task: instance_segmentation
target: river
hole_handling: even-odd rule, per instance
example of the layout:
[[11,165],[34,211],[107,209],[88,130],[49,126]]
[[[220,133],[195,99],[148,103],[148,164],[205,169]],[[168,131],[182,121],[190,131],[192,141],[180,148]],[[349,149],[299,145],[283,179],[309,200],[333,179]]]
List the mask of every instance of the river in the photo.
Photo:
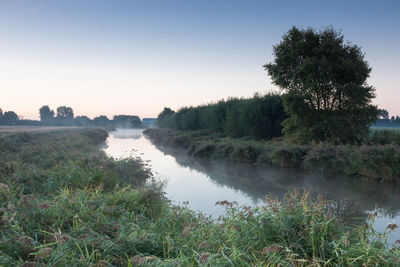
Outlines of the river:
[[[203,161],[189,157],[182,151],[155,145],[143,135],[143,130],[135,130],[119,129],[119,130],[111,132],[104,149],[107,155],[117,158],[123,158],[131,156],[138,156],[149,163],[156,179],[165,183],[164,189],[166,196],[176,204],[185,204],[191,209],[213,217],[223,215],[225,209],[214,204],[219,200],[237,201],[240,205],[262,205],[267,194],[275,198],[281,198],[287,191],[295,189],[301,191],[306,190],[314,196],[320,194],[328,200],[333,212],[347,223],[362,224],[375,209],[378,213],[374,223],[375,229],[379,232],[384,232],[388,223],[395,223],[400,226],[400,186],[392,184],[381,184],[361,181],[356,179],[323,175],[316,173],[310,173],[295,169],[283,169],[272,167],[260,167],[244,164]],[[390,244],[400,238],[400,229],[391,233],[388,240]]]

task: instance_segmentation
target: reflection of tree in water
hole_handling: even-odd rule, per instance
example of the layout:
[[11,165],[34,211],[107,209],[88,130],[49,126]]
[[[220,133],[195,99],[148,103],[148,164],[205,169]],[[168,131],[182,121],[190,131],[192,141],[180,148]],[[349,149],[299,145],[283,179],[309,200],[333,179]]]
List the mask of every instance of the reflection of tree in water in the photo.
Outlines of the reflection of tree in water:
[[[131,132],[134,130],[119,130],[119,131],[111,133],[113,137],[113,138],[118,139],[139,139],[143,136],[141,132],[139,133]],[[125,131],[127,132],[124,132]]]
[[258,166],[254,165],[195,159],[190,157],[183,151],[171,148],[160,146],[155,144],[157,148],[166,154],[173,156],[179,165],[198,171],[206,175],[214,182],[220,185],[229,187],[235,190],[239,190],[249,196],[255,202],[263,201],[265,196],[268,194],[275,198],[281,198],[290,190],[296,189],[300,191],[305,190],[310,192],[311,197],[315,197],[319,194],[329,201],[329,207],[332,213],[341,218],[346,222],[359,223],[364,222],[369,213],[377,207],[381,215],[393,218],[400,215],[400,186],[391,184],[380,184],[352,178],[330,176],[317,173],[310,173],[297,169],[281,169],[273,167]]
[[[138,139],[142,137],[143,136],[142,131],[143,130],[136,130],[128,129],[130,130],[123,129],[119,129],[116,131],[114,131],[110,133],[111,136],[116,139]],[[108,143],[106,142],[99,144],[98,147],[100,150],[104,150],[108,148]]]

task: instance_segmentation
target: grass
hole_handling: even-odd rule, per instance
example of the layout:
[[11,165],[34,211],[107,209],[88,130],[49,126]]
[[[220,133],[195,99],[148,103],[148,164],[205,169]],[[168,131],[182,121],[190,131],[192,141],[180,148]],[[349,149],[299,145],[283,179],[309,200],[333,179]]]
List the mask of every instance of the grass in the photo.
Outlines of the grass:
[[144,132],[157,144],[185,149],[190,156],[212,159],[221,159],[236,162],[276,165],[282,167],[291,167],[336,174],[376,180],[382,182],[400,182],[400,134],[395,131],[376,131],[372,132],[367,144],[361,145],[336,145],[328,143],[297,144],[285,142],[281,139],[269,141],[258,141],[247,138],[230,138],[205,131],[180,131],[164,129],[149,129]]
[[371,130],[374,131],[386,130],[395,131],[399,132],[400,131],[400,127],[399,127],[395,126],[397,127],[371,127]]
[[371,128],[371,133],[367,141],[370,144],[381,144],[381,145],[390,143],[391,144],[395,144],[400,145],[400,127],[391,127],[393,128],[387,127],[377,127],[375,128]]
[[[389,249],[386,243],[386,234],[376,234],[370,224],[360,227],[348,227],[330,215],[328,203],[321,199],[312,200],[306,195],[293,191],[280,201],[266,198],[266,205],[259,207],[239,207],[234,203],[222,200],[216,204],[226,207],[226,215],[214,221],[185,207],[172,206],[164,196],[159,185],[151,180],[151,171],[140,159],[135,158],[119,161],[106,157],[97,147],[107,136],[103,130],[73,130],[65,132],[0,134],[0,265],[7,266],[206,266],[399,266],[400,252],[397,246]],[[387,231],[391,231],[396,226],[390,225]]]

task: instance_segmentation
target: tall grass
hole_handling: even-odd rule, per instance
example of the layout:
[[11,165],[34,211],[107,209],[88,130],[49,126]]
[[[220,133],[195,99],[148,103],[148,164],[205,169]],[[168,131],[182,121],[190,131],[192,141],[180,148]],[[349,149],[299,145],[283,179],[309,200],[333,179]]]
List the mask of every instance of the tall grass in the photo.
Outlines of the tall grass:
[[[222,200],[216,204],[226,207],[226,215],[216,221],[182,207],[172,206],[163,195],[162,190],[156,183],[144,182],[152,177],[150,171],[140,159],[117,161],[108,158],[95,146],[105,138],[104,131],[80,131],[58,132],[38,134],[19,134],[1,135],[0,148],[2,155],[0,186],[0,265],[7,266],[205,266],[398,266],[400,257],[400,251],[397,247],[387,249],[385,235],[377,235],[370,225],[363,227],[347,227],[330,215],[327,203],[321,199],[311,200],[306,193],[302,194],[293,191],[280,201],[267,198],[264,207],[239,207],[234,203]],[[388,232],[396,227],[391,225]]]
[[372,128],[366,142],[370,144],[382,144],[380,145],[387,144],[395,144],[400,145],[400,127],[398,128]]
[[182,148],[187,150],[188,154],[192,156],[213,159],[221,159],[236,162],[241,162],[263,164],[269,164],[284,167],[294,167],[323,172],[375,180],[383,182],[400,182],[400,146],[394,142],[390,144],[379,144],[378,131],[371,139],[370,144],[358,145],[335,145],[327,142],[306,144],[298,144],[285,142],[280,139],[276,139],[269,141],[259,141],[248,138],[229,138],[208,132],[202,131],[181,131],[161,129],[149,129],[144,132],[156,143],[167,146],[173,146]]

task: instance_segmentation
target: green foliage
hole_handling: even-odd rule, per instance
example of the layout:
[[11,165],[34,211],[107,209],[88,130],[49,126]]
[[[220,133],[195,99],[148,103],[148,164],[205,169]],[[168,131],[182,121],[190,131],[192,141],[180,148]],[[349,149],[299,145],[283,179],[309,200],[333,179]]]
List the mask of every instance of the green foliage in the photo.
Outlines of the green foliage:
[[234,138],[243,137],[245,134],[245,128],[243,124],[240,122],[244,122],[246,118],[245,117],[244,107],[245,105],[245,100],[241,99],[229,99],[227,102],[225,127],[224,131],[227,136],[236,137]]
[[92,121],[94,125],[99,126],[106,126],[110,124],[110,121],[107,116],[103,115],[102,115],[95,117]]
[[55,116],[59,119],[64,119],[64,120],[68,119],[72,119],[74,118],[74,114],[72,109],[71,107],[61,106],[57,108],[57,116]]
[[78,116],[75,118],[75,122],[77,126],[86,126],[91,124],[91,120],[86,116]]
[[374,132],[369,139],[369,145],[336,145],[326,142],[306,144],[294,144],[277,139],[270,141],[258,141],[246,138],[227,138],[209,132],[199,131],[181,131],[161,129],[148,129],[144,133],[150,137],[154,143],[166,146],[171,146],[186,149],[189,155],[197,157],[212,159],[220,159],[235,162],[270,164],[282,167],[292,167],[356,177],[376,180],[382,182],[400,182],[400,160],[399,133],[394,131]]
[[128,159],[121,161],[115,161],[108,158],[96,148],[98,144],[105,141],[107,135],[106,131],[92,129],[94,130],[71,130],[64,133],[60,131],[41,133],[27,133],[3,135],[0,141],[0,175],[4,176],[14,182],[18,184],[19,190],[23,193],[40,193],[51,192],[51,189],[61,188],[71,186],[78,188],[82,188],[95,187],[101,184],[105,187],[109,188],[114,187],[116,183],[125,184],[138,184],[134,181],[129,181],[129,176],[124,168],[129,168],[131,175],[133,175],[143,182],[144,178],[148,176],[147,171],[139,159]]
[[115,115],[113,118],[113,125],[119,128],[136,128],[141,126],[141,121],[139,117],[134,115]]
[[317,145],[312,146],[309,152],[304,159],[304,167],[307,169],[319,169],[323,171],[327,171],[368,178],[383,182],[400,182],[400,149],[398,145],[382,145],[366,146],[368,145],[357,146],[343,145],[335,146],[331,144],[322,143]]
[[[182,207],[172,206],[165,198],[160,187],[153,183],[142,184],[151,174],[145,164],[138,158],[117,161],[105,157],[104,153],[97,149],[97,145],[105,140],[107,133],[100,130],[72,130],[37,133],[2,134],[0,140],[0,266],[87,266],[262,266],[277,265],[310,266],[316,263],[326,266],[397,266],[400,252],[397,246],[390,250],[385,245],[386,234],[377,235],[371,227],[346,227],[327,212],[327,203],[321,199],[311,200],[307,194],[300,195],[295,191],[287,195],[282,201],[267,199],[266,205],[254,208],[237,206],[229,201],[221,201],[216,204],[226,207],[226,215],[215,221]],[[238,151],[243,155],[252,155],[252,150],[242,146]],[[200,138],[201,134],[192,133],[194,137]]]
[[239,137],[248,136],[257,139],[272,139],[270,138],[281,136],[281,123],[286,117],[283,107],[280,95],[269,94],[262,96],[257,94],[253,97],[248,99],[231,98],[227,100],[222,100],[214,104],[203,105],[196,107],[188,107],[182,108],[176,113],[166,109],[159,115],[157,123],[160,127],[167,128],[172,128],[182,130],[198,130],[203,129],[225,134],[232,137]]
[[264,66],[274,83],[286,91],[283,98],[285,110],[289,116],[283,124],[285,135],[294,138],[303,142],[313,140],[317,141],[360,142],[368,133],[369,125],[377,119],[377,108],[370,103],[374,96],[374,88],[366,84],[366,80],[369,76],[371,70],[364,58],[364,55],[359,47],[349,43],[345,43],[341,34],[330,28],[325,29],[318,32],[313,29],[301,30],[294,27],[283,36],[283,41],[274,47],[275,61]]
[[256,95],[256,96],[252,98],[245,102],[242,127],[249,133],[248,135],[257,139],[269,139],[273,137],[281,136],[281,122],[287,117],[283,109],[282,101],[280,97],[276,95],[264,96],[264,97]]
[[54,111],[52,110],[50,110],[49,106],[45,105],[46,106],[42,106],[39,110],[40,120],[43,122],[49,122],[54,119]]
[[7,111],[3,113],[1,117],[0,115],[0,124],[11,125],[15,124],[19,119],[18,115],[13,111]]
[[[57,107],[57,115],[58,116],[54,117],[54,111],[50,110],[49,106],[45,105],[39,109],[40,118],[41,118],[40,122],[36,121],[28,121],[26,120],[20,121],[19,125],[35,125],[39,126],[43,125],[62,126],[106,126],[122,128],[137,128],[142,126],[142,121],[138,116],[134,115],[115,115],[111,121],[107,116],[103,115],[97,116],[92,120],[86,116],[77,116],[75,119],[72,108],[64,106]],[[1,117],[0,122],[1,124]]]
[[389,114],[387,110],[383,109],[378,109],[378,119],[388,120],[389,118]]
[[172,122],[169,121],[169,118],[172,118],[172,116],[175,112],[169,108],[167,107],[165,107],[163,111],[158,115],[156,123],[159,127],[167,127],[170,125],[172,125]]
[[386,128],[380,129],[381,128],[376,128],[371,131],[369,136],[366,141],[367,143],[372,144],[380,144],[382,145],[387,144],[391,144],[389,143],[400,145],[400,128]]

